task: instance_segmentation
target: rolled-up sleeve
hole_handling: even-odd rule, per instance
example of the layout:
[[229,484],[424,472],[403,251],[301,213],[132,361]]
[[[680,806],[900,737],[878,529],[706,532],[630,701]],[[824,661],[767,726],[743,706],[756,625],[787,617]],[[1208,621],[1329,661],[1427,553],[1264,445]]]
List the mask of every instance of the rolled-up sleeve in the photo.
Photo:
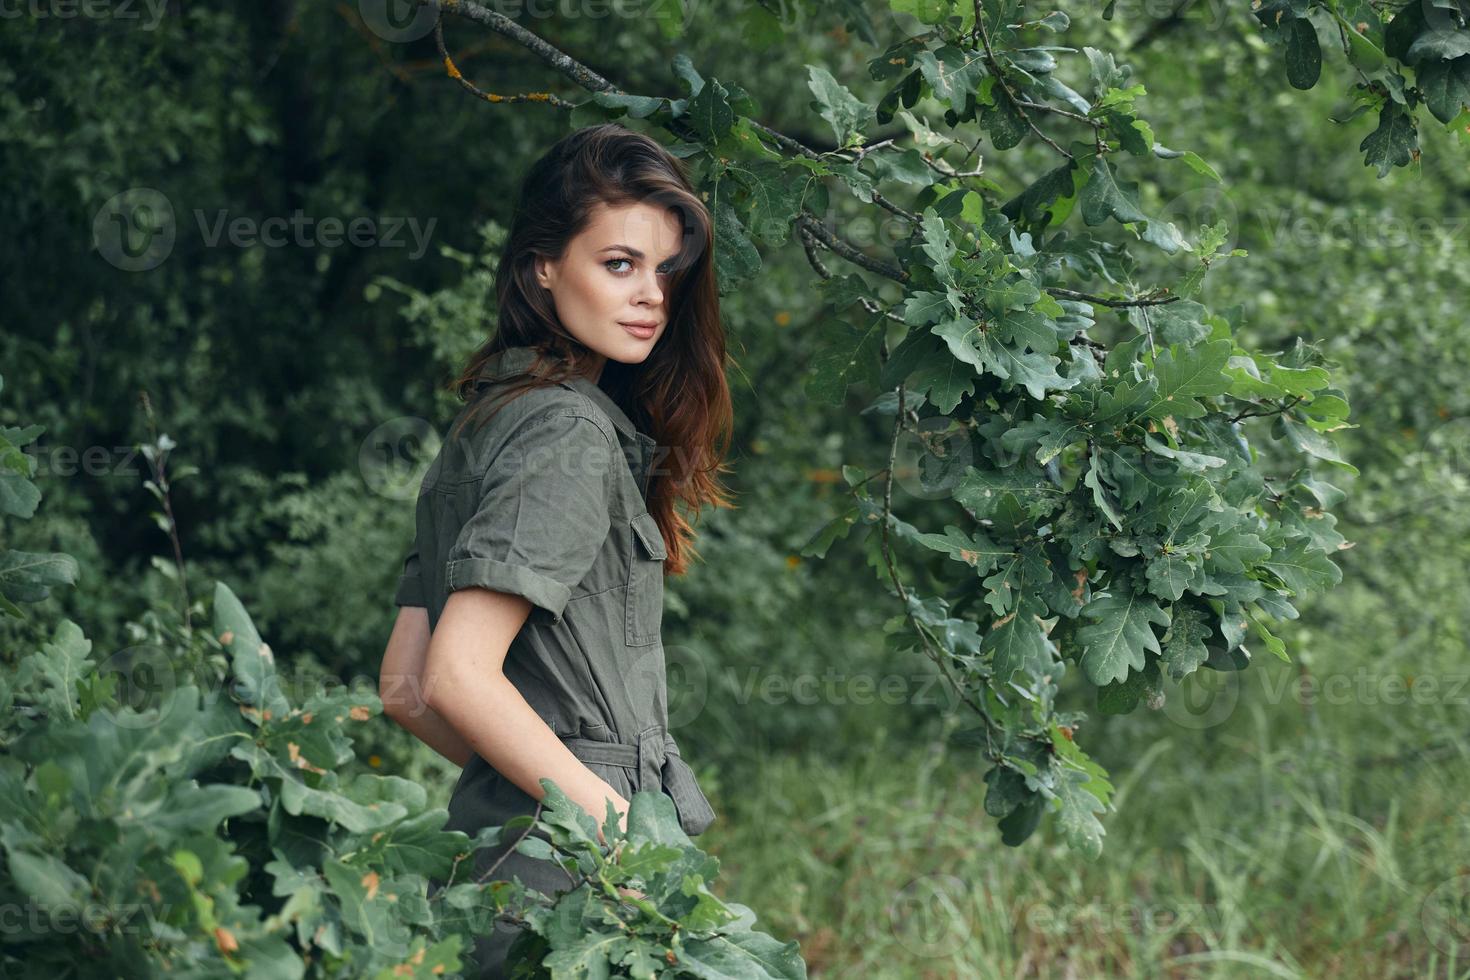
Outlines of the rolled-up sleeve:
[[477,508],[461,530],[446,559],[446,594],[472,586],[518,595],[547,612],[551,624],[559,623],[572,591],[590,571],[609,534],[612,467],[617,457],[612,438],[594,418],[566,410],[524,422],[492,459],[480,484]]

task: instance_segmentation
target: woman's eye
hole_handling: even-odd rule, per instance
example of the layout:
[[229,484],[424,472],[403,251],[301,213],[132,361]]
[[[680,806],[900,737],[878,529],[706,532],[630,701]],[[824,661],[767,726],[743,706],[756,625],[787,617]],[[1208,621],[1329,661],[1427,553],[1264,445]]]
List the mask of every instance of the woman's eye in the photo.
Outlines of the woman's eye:
[[[617,263],[627,263],[631,264],[632,260],[625,258],[615,258],[617,259],[607,260],[604,264],[612,273],[620,275],[624,274],[624,270],[618,270],[611,267]],[[672,268],[667,266],[661,266],[658,271],[660,275],[668,276],[672,274]]]

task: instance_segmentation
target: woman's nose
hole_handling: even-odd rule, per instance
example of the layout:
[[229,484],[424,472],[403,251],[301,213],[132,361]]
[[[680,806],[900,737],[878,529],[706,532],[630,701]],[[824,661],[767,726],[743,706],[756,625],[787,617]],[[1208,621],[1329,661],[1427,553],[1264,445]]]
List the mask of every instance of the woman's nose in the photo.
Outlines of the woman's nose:
[[641,278],[640,298],[645,298],[655,305],[661,305],[663,301],[663,291],[659,283],[660,275],[654,271]]

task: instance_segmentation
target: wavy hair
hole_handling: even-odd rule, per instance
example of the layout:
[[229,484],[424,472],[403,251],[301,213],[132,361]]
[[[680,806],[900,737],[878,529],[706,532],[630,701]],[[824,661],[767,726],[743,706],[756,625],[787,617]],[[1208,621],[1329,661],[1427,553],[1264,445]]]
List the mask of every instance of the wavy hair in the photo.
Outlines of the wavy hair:
[[668,208],[681,221],[683,247],[671,263],[668,328],[644,362],[635,366],[607,359],[598,383],[638,428],[656,441],[646,504],[659,526],[667,548],[666,574],[683,574],[696,552],[692,527],[675,506],[677,500],[696,516],[703,504],[734,508],[717,475],[730,470],[723,461],[731,440],[733,413],[725,373],[727,353],[713,262],[713,223],[707,208],[691,184],[681,161],[650,137],[611,122],[577,129],[554,144],[526,173],[496,272],[498,323],[494,336],[473,354],[450,388],[471,406],[456,432],[474,416],[487,421],[488,399],[476,398],[477,382],[490,358],[511,347],[531,347],[539,354],[527,378],[507,388],[505,401],[533,388],[585,374],[596,355],[561,325],[550,293],[535,280],[535,257],[561,258],[569,241],[586,227],[596,207],[645,203]]

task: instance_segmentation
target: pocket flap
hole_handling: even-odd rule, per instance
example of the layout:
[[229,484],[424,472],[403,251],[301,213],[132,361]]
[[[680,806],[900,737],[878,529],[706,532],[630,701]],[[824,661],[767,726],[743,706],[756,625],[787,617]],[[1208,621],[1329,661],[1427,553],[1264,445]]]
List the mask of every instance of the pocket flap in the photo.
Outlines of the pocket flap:
[[649,557],[658,560],[664,560],[668,557],[664,541],[655,518],[648,511],[635,516],[632,520],[632,527],[636,535]]

